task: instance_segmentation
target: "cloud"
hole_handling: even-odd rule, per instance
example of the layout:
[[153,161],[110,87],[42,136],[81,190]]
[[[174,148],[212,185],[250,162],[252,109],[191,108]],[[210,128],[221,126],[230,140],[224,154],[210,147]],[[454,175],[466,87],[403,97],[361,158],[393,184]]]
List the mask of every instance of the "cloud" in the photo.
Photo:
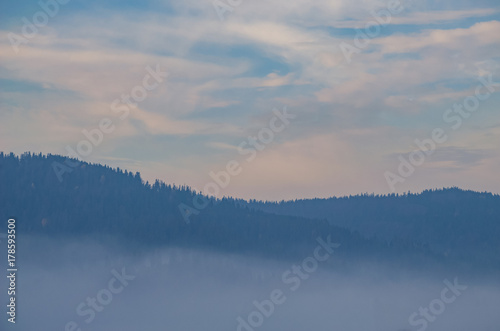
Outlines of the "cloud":
[[[479,18],[494,15],[498,13],[498,10],[493,8],[483,8],[460,10],[444,10],[422,11],[409,11],[407,6],[402,6],[406,9],[399,15],[392,15],[390,21],[386,24],[393,25],[425,25],[458,21],[470,18]],[[365,25],[368,21],[373,20],[373,17],[368,16],[365,19],[359,20],[337,21],[333,22],[332,26],[339,28],[364,29]]]
[[[19,55],[13,52],[6,35],[11,32],[20,33],[22,16],[30,17],[27,7],[18,8],[12,19],[0,25],[1,80],[0,149],[19,152],[27,150],[64,153],[64,147],[83,139],[81,130],[96,127],[103,117],[114,116],[109,105],[143,81],[146,66],[159,66],[171,75],[140,103],[95,152],[94,159],[108,157],[110,163],[140,155],[144,173],[152,176],[174,178],[179,182],[189,182],[200,186],[206,179],[206,170],[234,157],[232,148],[263,125],[271,108],[287,105],[300,115],[292,134],[287,132],[238,179],[230,194],[249,196],[256,194],[272,198],[306,195],[328,195],[332,192],[377,191],[386,189],[379,173],[391,165],[383,156],[398,150],[407,150],[412,141],[441,123],[441,111],[470,94],[480,76],[498,72],[499,30],[496,3],[486,2],[476,8],[465,2],[418,3],[396,17],[348,64],[339,47],[341,42],[353,43],[356,26],[371,19],[370,10],[383,8],[387,4],[379,1],[280,0],[267,3],[245,1],[228,14],[224,23],[218,19],[211,2],[190,0],[182,2],[151,2],[139,7],[131,3],[89,2],[88,9],[66,7],[26,45],[21,45]],[[491,148],[479,129],[456,134],[456,146],[462,146],[466,137],[475,139],[478,150]],[[499,122],[497,112],[488,111],[480,113],[470,127]],[[433,186],[436,182],[427,178],[423,184]],[[435,171],[446,171],[448,165],[443,165]],[[483,105],[492,108],[493,98]],[[166,149],[169,155],[156,155]]]
[[386,37],[376,43],[382,47],[382,53],[403,53],[414,52],[429,47],[434,47],[458,50],[468,47],[475,47],[489,45],[496,45],[500,40],[500,36],[494,32],[500,28],[500,21],[490,21],[488,22],[480,22],[475,24],[469,28],[462,28],[447,30],[443,30],[437,29],[424,32],[417,35],[409,35],[403,36],[399,35]]
[[474,149],[455,146],[448,146],[444,147],[441,147],[436,150],[435,155],[432,159],[427,166],[430,167],[443,167],[443,164],[448,164],[447,168],[450,169],[454,168],[459,169],[471,168],[479,164],[485,160],[493,156],[491,151],[479,149]]

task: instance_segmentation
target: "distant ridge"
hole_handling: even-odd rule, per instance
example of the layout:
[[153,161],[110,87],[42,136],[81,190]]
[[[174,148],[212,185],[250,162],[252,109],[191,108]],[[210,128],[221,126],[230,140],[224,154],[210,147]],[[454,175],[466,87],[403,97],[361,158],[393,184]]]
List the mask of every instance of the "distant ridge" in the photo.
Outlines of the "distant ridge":
[[177,245],[193,247],[205,247],[233,252],[254,254],[283,258],[306,254],[315,246],[317,236],[329,237],[340,243],[339,258],[403,261],[408,264],[459,261],[468,265],[478,264],[500,269],[500,196],[457,189],[430,190],[417,194],[390,195],[386,196],[364,195],[336,198],[270,202],[246,201],[229,198],[220,200],[208,199],[209,205],[191,218],[187,225],[178,205],[191,202],[197,193],[188,187],[168,185],[160,181],[151,184],[142,180],[139,174],[98,164],[80,163],[60,182],[54,172],[53,163],[66,161],[64,156],[26,153],[20,156],[0,153],[0,216],[3,221],[12,216],[18,218],[18,230],[26,234],[57,236],[77,236],[97,234],[125,237],[141,245]]

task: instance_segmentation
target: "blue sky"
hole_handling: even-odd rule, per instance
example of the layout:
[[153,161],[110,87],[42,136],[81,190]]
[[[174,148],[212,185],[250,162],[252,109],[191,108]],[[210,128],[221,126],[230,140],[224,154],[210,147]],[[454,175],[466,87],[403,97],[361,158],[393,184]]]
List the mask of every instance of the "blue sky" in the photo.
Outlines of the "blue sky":
[[[243,169],[219,194],[258,199],[281,199],[352,194],[365,192],[386,193],[392,191],[384,175],[389,171],[398,175],[399,156],[408,157],[416,148],[415,139],[428,139],[435,128],[443,128],[449,137],[409,176],[395,186],[397,192],[416,191],[428,188],[454,186],[500,193],[500,178],[497,174],[500,163],[500,123],[498,86],[456,130],[442,118],[446,110],[472,96],[482,78],[500,82],[500,3],[495,0],[473,1],[401,1],[402,11],[391,16],[347,62],[341,44],[354,45],[355,36],[369,22],[375,22],[371,13],[387,9],[391,1],[300,0],[259,2],[243,0],[220,20],[211,1],[87,1],[69,0],[30,37],[23,36],[23,26],[43,9],[37,1],[24,1],[0,5],[0,151],[20,153],[29,151],[67,155],[67,145],[74,149],[85,137],[81,130],[95,130],[103,118],[112,118],[116,127],[82,160],[102,163],[141,172],[148,181],[159,178],[169,183],[187,184],[201,190],[211,179],[208,173],[224,170],[228,161],[237,160]],[[285,108],[297,117],[248,163],[238,151],[237,146],[267,126],[275,109]],[[150,92],[123,121],[109,108],[113,101],[142,84],[148,66],[168,72],[168,77]],[[14,34],[27,39],[16,51],[10,40]]]

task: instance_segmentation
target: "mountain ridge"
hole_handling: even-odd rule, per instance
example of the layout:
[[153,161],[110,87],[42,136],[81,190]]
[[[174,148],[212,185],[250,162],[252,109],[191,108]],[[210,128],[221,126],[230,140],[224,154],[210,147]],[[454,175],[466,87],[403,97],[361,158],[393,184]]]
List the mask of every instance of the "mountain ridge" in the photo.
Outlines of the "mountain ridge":
[[[65,176],[63,182],[59,181],[52,168],[53,162],[64,162],[66,158],[56,155],[47,155],[26,153],[20,156],[0,153],[0,184],[4,188],[0,190],[1,216],[3,220],[14,216],[19,219],[19,230],[27,234],[55,236],[76,236],[96,234],[123,236],[144,245],[179,245],[208,247],[232,252],[249,253],[281,258],[300,255],[310,250],[319,236],[330,236],[342,244],[339,250],[339,256],[345,259],[367,258],[375,260],[395,260],[410,263],[442,263],[452,261],[465,261],[466,266],[475,264],[499,266],[497,250],[500,244],[496,236],[498,232],[498,223],[489,219],[481,233],[489,234],[486,242],[492,249],[491,254],[474,252],[466,256],[458,251],[456,240],[446,244],[453,244],[444,251],[431,246],[428,240],[412,235],[402,236],[401,231],[393,230],[394,236],[387,238],[368,231],[366,216],[358,221],[359,228],[354,227],[346,221],[364,215],[376,215],[373,210],[387,216],[395,208],[394,199],[418,199],[422,194],[378,197],[366,195],[345,198],[315,199],[316,202],[333,201],[349,201],[354,202],[337,208],[337,215],[349,215],[342,224],[333,222],[327,215],[308,211],[306,215],[301,215],[289,206],[287,214],[280,214],[271,209],[280,207],[280,203],[248,201],[230,198],[217,199],[209,198],[209,205],[197,215],[192,215],[188,225],[179,210],[179,205],[190,202],[198,194],[186,186],[172,186],[158,180],[151,184],[142,180],[139,173],[134,173],[102,165],[79,162],[72,173]],[[492,218],[498,217],[498,195],[486,195],[493,200]],[[431,198],[426,203],[433,208],[445,208],[443,201],[433,202]],[[417,209],[407,210],[404,204],[398,208],[409,213]],[[24,208],[28,200],[33,207],[29,209]],[[456,194],[454,190],[440,190]],[[430,225],[433,216],[425,222]],[[299,200],[299,204],[309,200]],[[474,202],[479,203],[475,195]]]

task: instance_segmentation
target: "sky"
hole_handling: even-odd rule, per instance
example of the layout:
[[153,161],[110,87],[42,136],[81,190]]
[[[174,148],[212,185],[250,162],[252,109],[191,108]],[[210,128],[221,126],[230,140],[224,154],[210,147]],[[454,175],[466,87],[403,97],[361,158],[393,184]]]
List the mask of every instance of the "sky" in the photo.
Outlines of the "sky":
[[[374,1],[370,0],[264,1],[235,0],[135,1],[25,0],[0,4],[0,151],[20,154],[27,151],[75,156],[82,160],[140,172],[143,179],[190,186],[209,195],[271,200],[339,196],[362,193],[385,194],[454,186],[481,191],[500,193],[500,113],[500,40],[500,3],[496,0]],[[217,184],[218,190],[206,191],[210,183]]]

